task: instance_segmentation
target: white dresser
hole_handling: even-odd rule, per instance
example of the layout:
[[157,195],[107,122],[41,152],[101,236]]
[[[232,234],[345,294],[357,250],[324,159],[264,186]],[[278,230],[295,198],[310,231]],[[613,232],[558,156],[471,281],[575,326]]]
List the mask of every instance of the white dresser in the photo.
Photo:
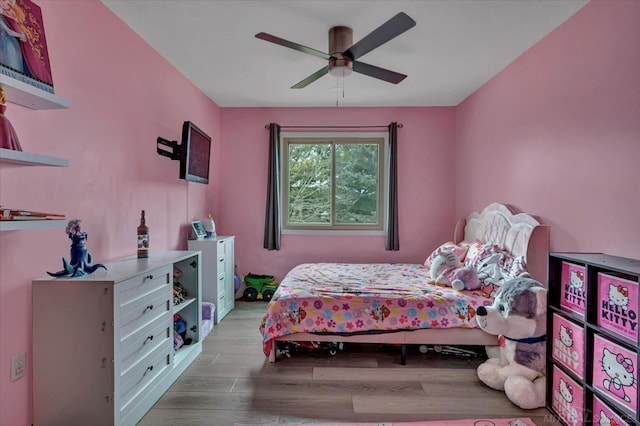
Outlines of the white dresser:
[[[170,251],[166,252],[151,252],[149,259],[139,259],[135,256],[105,263],[107,270],[100,269],[92,274],[75,278],[49,278],[33,281],[33,387],[34,425],[135,425],[197,356],[201,353],[201,253],[196,251]],[[192,342],[174,351],[174,314],[178,314],[186,323],[186,339]],[[187,292],[185,302],[173,306],[174,267],[183,273],[175,279]]]
[[203,301],[210,302],[216,306],[215,313],[215,324],[219,323],[235,306],[235,299],[234,276],[235,269],[234,258],[234,236],[219,236],[215,238],[199,240],[188,240],[188,248],[191,250],[201,250],[203,263],[202,270],[202,289]]

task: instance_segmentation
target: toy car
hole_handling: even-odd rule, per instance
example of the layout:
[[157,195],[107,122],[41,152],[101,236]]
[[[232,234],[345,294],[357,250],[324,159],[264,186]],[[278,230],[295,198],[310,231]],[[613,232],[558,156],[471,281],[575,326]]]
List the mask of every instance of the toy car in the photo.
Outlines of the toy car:
[[270,301],[277,288],[278,285],[273,276],[267,275],[261,275],[249,273],[244,278],[247,288],[244,290],[243,295],[244,300],[249,301],[254,301],[260,299],[266,301]]

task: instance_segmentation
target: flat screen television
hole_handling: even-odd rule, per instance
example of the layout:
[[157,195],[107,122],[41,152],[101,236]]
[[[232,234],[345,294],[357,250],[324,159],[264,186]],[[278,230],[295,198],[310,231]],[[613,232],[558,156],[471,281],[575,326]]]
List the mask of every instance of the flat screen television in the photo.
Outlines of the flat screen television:
[[190,121],[185,121],[182,130],[182,142],[180,152],[180,178],[189,181],[207,184],[209,183],[211,141],[210,137]]

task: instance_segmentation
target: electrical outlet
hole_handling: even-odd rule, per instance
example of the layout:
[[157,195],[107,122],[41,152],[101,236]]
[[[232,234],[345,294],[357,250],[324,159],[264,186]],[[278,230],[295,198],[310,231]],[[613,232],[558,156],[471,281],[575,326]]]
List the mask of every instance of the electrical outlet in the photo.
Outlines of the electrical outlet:
[[22,352],[11,357],[11,383],[17,380],[25,375],[26,363],[26,353]]

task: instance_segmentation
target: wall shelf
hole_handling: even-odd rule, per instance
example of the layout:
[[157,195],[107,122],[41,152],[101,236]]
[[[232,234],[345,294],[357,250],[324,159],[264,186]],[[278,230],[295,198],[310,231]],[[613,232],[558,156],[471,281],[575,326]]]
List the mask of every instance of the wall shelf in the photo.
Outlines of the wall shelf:
[[60,109],[69,108],[70,102],[56,95],[37,88],[28,84],[5,75],[0,74],[0,85],[4,88],[6,99],[10,102],[35,110]]
[[56,220],[43,220],[21,221],[0,221],[0,231],[30,230],[33,229],[60,228],[64,228],[67,224],[67,221],[64,219]]
[[68,160],[66,159],[38,154],[34,154],[26,152],[0,148],[0,163],[28,166],[45,166],[64,167],[68,167]]

